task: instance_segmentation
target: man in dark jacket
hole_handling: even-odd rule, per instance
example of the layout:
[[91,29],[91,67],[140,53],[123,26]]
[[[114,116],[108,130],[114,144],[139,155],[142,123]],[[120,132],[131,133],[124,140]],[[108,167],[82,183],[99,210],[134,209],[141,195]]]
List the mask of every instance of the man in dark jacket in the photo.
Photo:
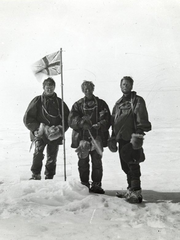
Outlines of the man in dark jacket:
[[[55,89],[55,81],[51,78],[47,78],[43,83],[43,87],[44,91],[42,95],[34,98],[30,103],[27,109],[23,119],[25,126],[30,130],[30,134],[32,143],[35,143],[35,149],[33,157],[33,162],[31,167],[32,175],[32,179],[37,180],[41,180],[41,175],[42,163],[44,156],[43,152],[46,146],[47,148],[47,160],[45,168],[45,179],[53,179],[56,171],[56,164],[58,151],[59,147],[62,143],[63,138],[62,119],[62,101],[57,95],[54,91]],[[68,120],[69,110],[66,104],[63,102],[64,110],[64,133],[68,128]]]
[[[83,94],[84,92],[85,97],[74,103],[70,112],[69,119],[69,126],[73,129],[72,136],[72,148],[77,148],[76,151],[78,154],[79,161],[78,162],[78,167],[80,178],[82,184],[88,187],[90,192],[99,193],[103,194],[105,192],[101,187],[101,183],[103,172],[102,161],[102,157],[103,147],[107,147],[107,141],[109,134],[108,130],[110,126],[110,111],[108,106],[105,101],[93,95],[94,88],[94,84],[89,81],[84,81],[81,86]],[[92,163],[92,172],[91,176],[92,180],[92,186],[90,186],[89,177],[90,170],[89,163],[89,157],[91,157]]]
[[[145,160],[145,156],[142,148],[144,136],[144,132],[147,132],[151,130],[151,124],[148,119],[148,114],[145,103],[144,99],[136,94],[136,92],[132,91],[133,81],[132,77],[124,76],[120,83],[120,87],[123,95],[116,103],[113,109],[112,114],[112,136],[109,140],[108,145],[111,151],[117,151],[116,143],[120,144],[118,149],[121,163],[122,170],[123,170],[127,176],[128,188],[126,195],[122,195],[122,197],[126,197],[127,201],[132,202],[138,203],[142,202],[141,185],[140,178],[141,174],[140,169],[140,165],[139,163]],[[121,197],[120,193],[118,196]]]

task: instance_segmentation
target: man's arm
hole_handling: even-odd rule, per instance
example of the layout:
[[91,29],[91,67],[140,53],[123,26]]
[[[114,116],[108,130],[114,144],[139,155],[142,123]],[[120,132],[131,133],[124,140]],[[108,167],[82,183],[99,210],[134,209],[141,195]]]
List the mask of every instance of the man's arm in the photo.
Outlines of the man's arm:
[[30,103],[27,109],[23,118],[23,121],[26,127],[32,132],[34,132],[38,130],[40,124],[37,120],[36,118],[37,114],[37,103],[39,99],[37,98],[39,97],[37,97],[33,99]]
[[148,117],[148,114],[145,102],[143,98],[142,97],[138,97],[137,100],[137,104],[136,104],[134,112],[135,112],[136,118],[136,133],[143,134],[143,132],[147,132],[151,130],[151,124]]

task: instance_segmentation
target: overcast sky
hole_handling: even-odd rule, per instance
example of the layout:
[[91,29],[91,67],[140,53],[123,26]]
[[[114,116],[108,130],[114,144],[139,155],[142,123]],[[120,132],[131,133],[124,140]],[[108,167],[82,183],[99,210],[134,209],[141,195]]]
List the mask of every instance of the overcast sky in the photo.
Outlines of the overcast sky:
[[[64,97],[69,107],[82,96],[80,85],[84,79],[90,80],[95,83],[95,94],[104,99],[112,109],[115,102],[121,95],[119,84],[120,79],[125,75],[130,75],[135,79],[134,90],[144,97],[147,103],[152,119],[157,120],[158,115],[160,126],[162,121],[166,117],[168,124],[174,120],[179,118],[180,64],[180,2],[176,0],[136,0],[75,0],[1,0],[0,15],[0,24],[1,38],[0,47],[1,81],[2,90],[0,99],[3,104],[3,112],[8,118],[14,113],[14,120],[20,121],[28,104],[33,97],[42,93],[42,84],[32,75],[31,64],[48,54],[63,49],[63,63]],[[57,92],[60,96],[60,76],[53,77],[57,83]]]

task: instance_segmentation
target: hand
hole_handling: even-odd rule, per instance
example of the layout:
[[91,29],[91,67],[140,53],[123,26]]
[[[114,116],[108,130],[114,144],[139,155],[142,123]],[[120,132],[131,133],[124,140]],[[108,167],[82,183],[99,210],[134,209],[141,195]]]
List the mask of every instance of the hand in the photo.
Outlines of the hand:
[[77,152],[79,158],[83,159],[87,157],[91,148],[90,143],[88,141],[82,140],[81,140],[78,147],[75,151],[76,152]]

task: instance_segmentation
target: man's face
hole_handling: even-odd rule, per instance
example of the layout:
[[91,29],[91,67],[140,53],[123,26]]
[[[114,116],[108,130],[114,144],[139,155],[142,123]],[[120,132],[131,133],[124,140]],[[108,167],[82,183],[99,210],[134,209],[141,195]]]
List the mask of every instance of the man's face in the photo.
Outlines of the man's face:
[[121,85],[120,84],[121,90],[124,94],[127,94],[131,92],[132,88],[132,84],[130,83],[131,82],[125,79],[123,79]]
[[52,96],[54,92],[55,88],[54,84],[53,86],[52,84],[51,86],[45,85],[44,90],[45,95],[50,96]]
[[84,86],[83,91],[83,92],[88,99],[91,99],[93,96],[93,90],[91,86],[87,85],[88,86]]

